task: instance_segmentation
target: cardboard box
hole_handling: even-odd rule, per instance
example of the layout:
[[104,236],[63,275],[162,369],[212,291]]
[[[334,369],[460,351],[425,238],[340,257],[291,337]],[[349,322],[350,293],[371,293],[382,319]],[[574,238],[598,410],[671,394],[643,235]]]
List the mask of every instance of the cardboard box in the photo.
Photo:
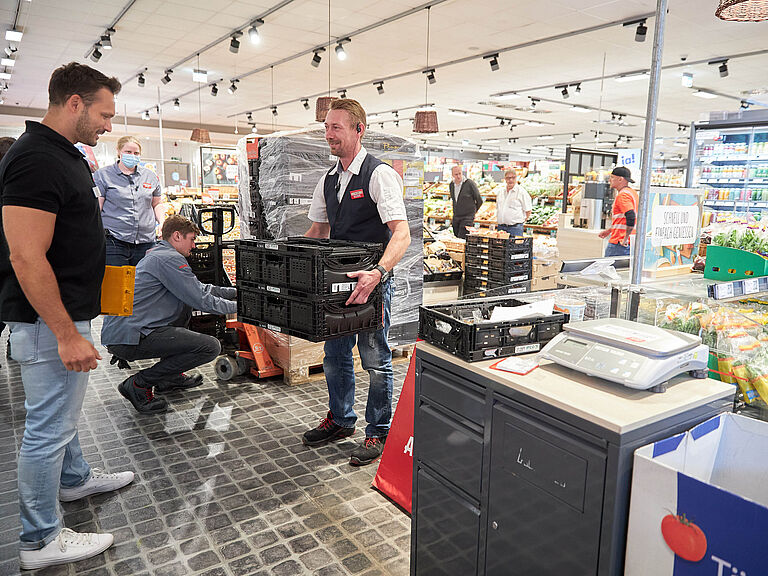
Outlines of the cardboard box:
[[768,423],[734,414],[726,413],[706,421],[689,431],[641,448],[635,451],[625,568],[625,576],[751,576],[768,574]]
[[448,253],[450,257],[461,265],[463,270],[465,266],[465,251],[458,252],[449,250]]
[[546,277],[533,278],[531,287],[531,291],[552,290],[557,289],[559,277],[559,273],[555,275]]

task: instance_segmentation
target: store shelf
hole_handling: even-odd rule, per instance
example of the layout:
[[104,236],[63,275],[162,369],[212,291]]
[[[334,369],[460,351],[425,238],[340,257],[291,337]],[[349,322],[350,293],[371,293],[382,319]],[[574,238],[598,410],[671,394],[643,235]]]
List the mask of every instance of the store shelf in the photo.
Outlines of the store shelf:
[[704,205],[715,207],[725,207],[737,205],[741,205],[759,208],[768,208],[768,201],[758,201],[736,200],[703,200]]

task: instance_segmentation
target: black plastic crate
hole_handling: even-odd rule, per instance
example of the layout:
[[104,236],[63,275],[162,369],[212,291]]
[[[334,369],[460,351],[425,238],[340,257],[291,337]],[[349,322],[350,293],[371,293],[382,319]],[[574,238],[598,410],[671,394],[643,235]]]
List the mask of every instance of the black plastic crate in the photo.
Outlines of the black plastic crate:
[[523,269],[515,271],[501,271],[482,269],[470,268],[468,267],[465,272],[465,278],[469,281],[474,281],[478,282],[483,281],[498,284],[505,284],[528,281],[532,280],[532,271]]
[[506,263],[529,262],[533,259],[532,250],[516,251],[507,251],[487,249],[485,250],[475,249],[477,250],[467,251],[464,258],[468,262],[477,262],[475,263],[492,262],[499,264]]
[[484,251],[501,251],[509,253],[519,253],[532,251],[533,241],[533,237],[514,237],[505,239],[488,237],[476,235],[468,235],[466,241],[466,252],[481,253]]
[[511,295],[530,292],[532,282],[528,281],[508,284],[476,281],[466,281],[463,286],[463,291],[464,297],[471,298],[482,298],[494,296],[498,296]]
[[237,287],[260,288],[278,293],[305,293],[320,297],[336,294],[349,294],[354,288],[356,280],[347,276],[348,272],[373,269],[383,255],[383,246],[378,244],[297,237],[274,241],[246,240],[236,242],[237,256]]
[[367,303],[361,305],[345,306],[348,295],[328,297],[321,299],[313,297],[299,297],[272,293],[265,290],[240,287],[238,291],[238,320],[272,330],[316,342],[327,340],[332,338],[381,328],[383,324],[383,304],[380,286],[370,296]]
[[502,275],[509,273],[509,274],[531,272],[533,265],[531,259],[517,260],[512,261],[496,260],[486,258],[466,257],[465,262],[465,270],[472,270],[478,272],[496,272]]
[[557,313],[542,318],[497,322],[490,321],[491,313],[496,306],[518,306],[525,303],[508,297],[490,299],[456,301],[449,303],[420,307],[420,323],[419,336],[426,341],[470,362],[536,352],[561,331],[569,318],[567,314]]

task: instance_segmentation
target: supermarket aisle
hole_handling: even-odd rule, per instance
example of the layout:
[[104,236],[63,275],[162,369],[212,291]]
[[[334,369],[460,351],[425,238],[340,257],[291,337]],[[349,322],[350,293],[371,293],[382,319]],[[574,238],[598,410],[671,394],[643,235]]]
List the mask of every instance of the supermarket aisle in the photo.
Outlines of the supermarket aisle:
[[[83,532],[97,528],[114,533],[116,543],[106,554],[78,563],[24,574],[69,575],[266,575],[404,575],[409,572],[410,518],[370,487],[376,465],[356,469],[347,464],[352,444],[365,436],[361,425],[353,438],[315,450],[304,448],[299,437],[307,427],[316,425],[323,413],[327,394],[323,380],[290,389],[279,381],[258,381],[240,378],[228,383],[216,381],[212,366],[204,367],[205,385],[186,393],[167,396],[173,409],[163,416],[139,416],[116,391],[117,384],[127,375],[104,362],[92,374],[80,425],[81,443],[91,465],[110,471],[130,469],[137,473],[136,481],[125,490],[63,505],[67,526]],[[16,484],[16,457],[24,420],[23,392],[18,366],[4,357],[7,332],[0,342],[0,492],[0,575],[18,574],[17,543],[19,524]],[[399,396],[408,363],[395,364],[395,399]],[[101,329],[97,319],[94,334]]]

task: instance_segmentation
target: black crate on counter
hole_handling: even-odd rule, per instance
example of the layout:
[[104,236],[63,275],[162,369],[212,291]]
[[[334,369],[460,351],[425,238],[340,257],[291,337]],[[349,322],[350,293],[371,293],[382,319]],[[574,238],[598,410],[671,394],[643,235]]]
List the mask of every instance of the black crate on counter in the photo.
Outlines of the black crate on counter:
[[527,281],[508,284],[497,283],[482,281],[474,281],[470,280],[464,282],[463,289],[463,297],[468,298],[481,298],[493,296],[499,296],[519,294],[530,292],[532,283],[531,281]]
[[[510,261],[495,261],[492,259],[485,259],[469,256],[465,257],[465,270],[471,271],[473,275],[487,277],[492,274],[501,278],[518,274],[531,274],[532,270],[532,260],[528,259],[524,260]],[[523,280],[530,279],[525,277]]]
[[293,237],[274,241],[244,240],[236,242],[236,275],[238,287],[260,288],[278,294],[307,294],[317,297],[339,294],[349,294],[354,288],[356,280],[347,276],[348,272],[373,269],[383,255],[383,246],[379,244],[299,237]]
[[349,295],[319,297],[276,294],[266,290],[243,287],[238,287],[238,320],[274,331],[316,342],[324,341],[332,338],[381,328],[383,324],[383,304],[380,284],[371,294],[366,304],[349,306],[344,305]]
[[533,245],[533,237],[513,237],[505,239],[469,234],[466,240],[466,252],[476,254],[487,254],[491,252],[504,255],[532,253]]
[[426,341],[470,362],[536,352],[560,332],[569,318],[567,314],[557,313],[537,319],[526,319],[510,321],[490,321],[493,309],[498,306],[510,307],[519,306],[526,303],[508,297],[466,300],[421,307],[419,336]]

